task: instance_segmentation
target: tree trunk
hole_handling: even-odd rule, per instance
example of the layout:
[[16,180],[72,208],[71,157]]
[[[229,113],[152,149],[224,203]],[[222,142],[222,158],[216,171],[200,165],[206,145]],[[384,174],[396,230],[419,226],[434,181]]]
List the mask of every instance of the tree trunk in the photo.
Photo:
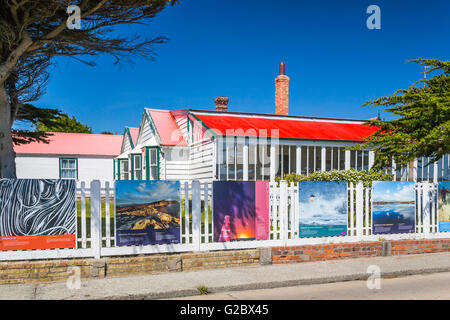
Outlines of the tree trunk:
[[13,147],[11,131],[11,111],[4,83],[0,83],[0,178],[16,178],[15,153]]
[[414,181],[414,160],[411,160],[409,163],[409,179],[407,180],[411,181]]

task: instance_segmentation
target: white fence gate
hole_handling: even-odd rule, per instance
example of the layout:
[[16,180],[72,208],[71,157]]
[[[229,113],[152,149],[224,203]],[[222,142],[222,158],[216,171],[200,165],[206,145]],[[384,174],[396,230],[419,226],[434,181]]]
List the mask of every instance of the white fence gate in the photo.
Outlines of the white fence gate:
[[299,208],[298,187],[281,180],[280,187],[275,183],[269,184],[269,211],[270,235],[268,240],[260,240],[225,242],[214,242],[213,235],[212,192],[212,184],[207,182],[202,183],[198,181],[186,182],[181,185],[182,208],[181,217],[181,240],[179,244],[132,246],[115,246],[114,203],[114,188],[106,181],[102,187],[100,181],[94,180],[88,189],[84,182],[79,183],[77,190],[78,199],[77,220],[77,247],[73,249],[61,249],[6,251],[0,252],[0,261],[37,259],[101,257],[110,256],[180,252],[237,249],[263,247],[370,241],[406,239],[441,238],[450,238],[450,232],[438,232],[437,199],[437,183],[416,183],[416,233],[372,235],[371,188],[364,187],[362,183],[348,185],[348,231],[346,236],[309,238],[299,238]]

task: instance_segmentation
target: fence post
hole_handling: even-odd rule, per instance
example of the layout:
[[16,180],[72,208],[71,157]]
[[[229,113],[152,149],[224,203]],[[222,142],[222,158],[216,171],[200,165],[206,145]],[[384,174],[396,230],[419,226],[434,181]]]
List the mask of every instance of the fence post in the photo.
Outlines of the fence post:
[[205,243],[209,243],[209,191],[208,182],[205,182],[204,185],[203,193],[204,201],[204,235]]
[[99,180],[92,180],[90,186],[91,208],[91,219],[90,223],[91,227],[91,248],[95,259],[99,259],[101,254],[102,237],[101,226],[101,185]]
[[363,184],[360,180],[356,185],[356,208],[355,217],[356,221],[355,222],[356,232],[356,236],[362,236],[363,234],[363,217],[364,219],[363,212],[363,203],[364,205],[363,196],[363,188],[364,188]]
[[192,236],[192,240],[194,251],[200,251],[201,237],[201,197],[200,182],[196,180],[197,181],[192,181]]
[[105,184],[105,226],[106,242],[106,246],[109,247],[111,246],[111,238],[110,234],[111,234],[110,222],[111,218],[110,213],[110,199],[109,195],[110,191],[109,181],[106,181]]
[[279,205],[280,215],[280,238],[282,241],[284,246],[288,245],[287,244],[288,234],[287,222],[288,208],[288,188],[287,181],[283,180],[280,183],[280,201]]
[[81,232],[82,244],[82,248],[86,248],[86,242],[87,244],[86,237],[87,239],[86,228],[86,192],[85,183],[83,180],[81,183]]

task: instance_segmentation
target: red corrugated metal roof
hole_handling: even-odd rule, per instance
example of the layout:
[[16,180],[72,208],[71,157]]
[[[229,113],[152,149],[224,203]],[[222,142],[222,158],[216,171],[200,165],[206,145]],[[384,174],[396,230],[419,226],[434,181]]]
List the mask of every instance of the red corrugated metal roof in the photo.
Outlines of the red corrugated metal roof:
[[279,130],[279,138],[317,140],[358,141],[362,140],[378,130],[378,128],[360,123],[323,121],[311,121],[307,120],[283,118],[263,117],[237,116],[217,115],[193,113],[195,117],[199,119],[216,134],[221,135],[252,136],[271,136],[271,130]]
[[67,155],[84,155],[107,156],[118,156],[120,153],[123,136],[121,135],[95,134],[54,132],[48,139],[49,144],[36,142],[27,144],[15,145],[13,150],[18,154],[44,154]]
[[162,145],[171,146],[188,146],[173,116],[169,110],[148,109],[149,112],[158,132],[159,137],[161,138]]

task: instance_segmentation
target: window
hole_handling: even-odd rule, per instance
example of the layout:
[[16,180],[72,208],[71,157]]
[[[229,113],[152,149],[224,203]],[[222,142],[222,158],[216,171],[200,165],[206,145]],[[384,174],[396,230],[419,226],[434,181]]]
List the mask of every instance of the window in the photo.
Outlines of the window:
[[226,138],[227,156],[227,163],[228,171],[227,180],[236,180],[235,159],[235,150],[236,146],[235,145],[234,140],[231,136]]
[[60,179],[77,179],[78,177],[78,173],[77,168],[78,170],[77,159],[75,158],[61,158],[60,161]]
[[134,161],[134,178],[137,180],[142,180],[142,156],[140,155],[133,155]]
[[271,149],[270,144],[263,144],[259,146],[258,147],[260,158],[262,171],[261,175],[262,173],[261,179],[264,180],[270,180],[270,169]]
[[237,139],[236,148],[236,180],[243,180],[243,152],[244,144],[241,138],[239,138]]
[[250,140],[248,144],[248,157],[249,161],[248,170],[248,180],[257,180],[256,175],[257,154],[257,146],[253,140]]
[[297,160],[296,151],[296,146],[282,145],[278,146],[275,147],[279,149],[278,161],[277,166],[278,164],[276,176],[283,177],[287,174],[294,173],[296,172],[296,158]]
[[325,169],[328,171],[329,170],[345,170],[345,148],[339,147],[326,147],[325,156],[326,154],[326,165]]
[[218,161],[217,172],[219,180],[227,180],[227,172],[226,159],[227,155],[226,148],[225,139],[218,139]]
[[120,179],[121,180],[129,180],[129,166],[128,159],[120,159],[117,161],[119,161]]
[[149,179],[152,180],[159,180],[159,163],[158,165],[159,159],[159,152],[158,148],[150,148],[149,151],[149,170],[150,168],[149,175]]

